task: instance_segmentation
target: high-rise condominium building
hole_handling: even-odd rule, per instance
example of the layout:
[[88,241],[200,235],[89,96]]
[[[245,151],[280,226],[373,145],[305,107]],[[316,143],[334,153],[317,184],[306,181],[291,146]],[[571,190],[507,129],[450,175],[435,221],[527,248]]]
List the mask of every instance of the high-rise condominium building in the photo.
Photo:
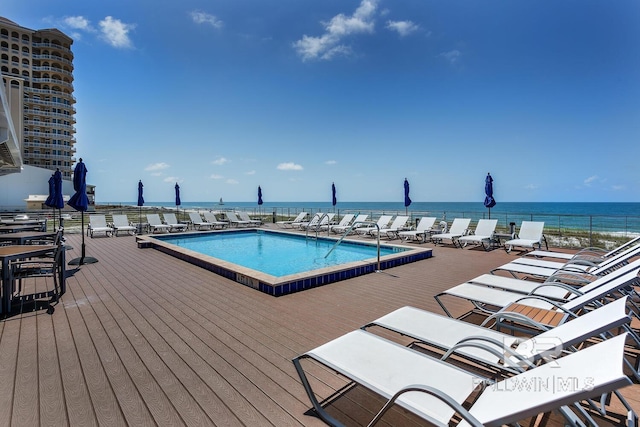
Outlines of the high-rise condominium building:
[[6,18],[0,17],[0,71],[7,95],[10,111],[13,116],[23,164],[53,170],[60,169],[64,179],[70,179],[75,159],[75,108],[73,67],[72,39],[57,29],[47,29],[35,30],[22,27]]

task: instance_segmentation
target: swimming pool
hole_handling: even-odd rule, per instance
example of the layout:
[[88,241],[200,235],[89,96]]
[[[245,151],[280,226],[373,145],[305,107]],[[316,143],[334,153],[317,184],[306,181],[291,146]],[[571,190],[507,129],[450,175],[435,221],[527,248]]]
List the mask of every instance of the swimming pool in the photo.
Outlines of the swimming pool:
[[[308,238],[299,234],[279,231],[247,229],[243,230],[228,230],[208,232],[186,233],[177,235],[143,236],[139,237],[139,246],[152,247],[266,293],[278,296],[370,273],[378,269],[377,246],[369,242],[345,240],[332,250],[337,239],[320,237]],[[380,244],[380,270],[431,257],[431,250],[390,244]]]

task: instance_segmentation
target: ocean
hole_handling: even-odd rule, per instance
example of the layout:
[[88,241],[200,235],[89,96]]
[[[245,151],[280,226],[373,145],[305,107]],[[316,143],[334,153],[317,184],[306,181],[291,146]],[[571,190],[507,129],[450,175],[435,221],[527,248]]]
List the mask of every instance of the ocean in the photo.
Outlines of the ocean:
[[[375,217],[382,213],[398,215],[406,212],[413,218],[424,216],[434,216],[441,220],[451,220],[456,217],[469,217],[475,220],[488,217],[497,218],[500,225],[507,227],[512,222],[518,225],[524,220],[545,221],[545,226],[559,229],[574,229],[589,230],[612,233],[635,234],[640,233],[640,203],[562,203],[544,202],[539,203],[517,202],[498,202],[490,211],[480,202],[413,202],[406,210],[402,202],[338,202],[335,207],[329,202],[266,202],[259,207],[256,202],[227,202],[223,205],[213,202],[183,202],[179,209],[212,210],[222,210],[237,209],[265,215],[271,214],[292,216],[301,211],[316,212],[321,211],[343,213],[367,213]],[[176,208],[174,202],[152,202],[144,205],[148,207]],[[135,206],[137,202],[111,202],[98,205]]]

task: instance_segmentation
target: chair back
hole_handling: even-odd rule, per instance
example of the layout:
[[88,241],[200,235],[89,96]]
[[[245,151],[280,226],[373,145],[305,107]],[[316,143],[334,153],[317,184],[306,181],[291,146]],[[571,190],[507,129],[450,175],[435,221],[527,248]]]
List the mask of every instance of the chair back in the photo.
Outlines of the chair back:
[[163,224],[160,218],[159,214],[146,214],[148,223],[152,226],[154,226],[163,225]]
[[202,222],[202,219],[199,213],[195,212],[189,212],[189,216],[190,220],[193,224],[198,224]]
[[392,215],[383,215],[381,216],[380,216],[377,222],[377,224],[381,229],[384,228],[388,225],[392,218]]
[[106,216],[104,215],[90,215],[89,218],[89,223],[91,227],[96,228],[104,227],[108,227],[107,225]]
[[435,217],[421,217],[419,221],[416,228],[416,231],[426,231],[432,228],[435,223],[436,219]]
[[518,238],[528,240],[541,241],[543,236],[544,222],[528,221],[522,221],[520,229],[518,234]]
[[405,226],[408,220],[409,220],[409,216],[397,216],[392,223],[388,228],[391,229],[397,229]]
[[338,226],[346,226],[350,224],[353,220],[355,216],[354,214],[347,214],[342,217],[340,222],[339,222]]
[[119,227],[129,226],[129,221],[127,216],[122,214],[114,214],[113,216],[112,214],[113,224],[114,226]]
[[203,214],[206,221],[212,223],[220,222],[218,218],[211,212],[205,211]]
[[455,218],[453,222],[449,231],[450,234],[461,235],[465,234],[469,226],[471,219],[469,218]]
[[178,224],[178,221],[175,214],[173,213],[165,213],[163,214],[165,222],[169,224]]
[[475,232],[475,236],[492,236],[494,232],[497,225],[498,219],[480,219],[476,227]]

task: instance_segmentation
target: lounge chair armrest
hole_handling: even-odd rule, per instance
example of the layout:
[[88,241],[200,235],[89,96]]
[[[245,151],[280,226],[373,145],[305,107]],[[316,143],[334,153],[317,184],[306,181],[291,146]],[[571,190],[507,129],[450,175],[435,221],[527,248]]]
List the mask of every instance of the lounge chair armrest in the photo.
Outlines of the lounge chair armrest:
[[583,295],[584,293],[572,286],[561,282],[545,282],[531,290],[530,295],[537,295],[536,292],[538,290],[545,287],[551,287],[560,288],[565,290],[569,293],[575,295]]
[[[470,336],[461,340],[450,348],[441,358],[441,360],[445,360],[459,349],[466,347],[474,347],[488,352],[493,355],[507,367],[507,363],[509,363],[508,369],[509,368],[518,372],[516,373],[524,372],[523,366],[532,367],[536,366],[532,362],[526,359],[521,355],[515,352],[510,348],[504,346],[504,343],[490,337],[478,336]],[[510,360],[508,361],[505,356],[511,357],[517,359],[520,364],[515,364]]]
[[414,384],[406,387],[399,391],[390,398],[372,420],[369,424],[369,426],[374,426],[395,403],[396,400],[403,394],[407,392],[422,392],[431,395],[452,408],[455,411],[466,421],[473,427],[482,427],[483,425],[460,404],[447,394],[433,387],[420,384]]

